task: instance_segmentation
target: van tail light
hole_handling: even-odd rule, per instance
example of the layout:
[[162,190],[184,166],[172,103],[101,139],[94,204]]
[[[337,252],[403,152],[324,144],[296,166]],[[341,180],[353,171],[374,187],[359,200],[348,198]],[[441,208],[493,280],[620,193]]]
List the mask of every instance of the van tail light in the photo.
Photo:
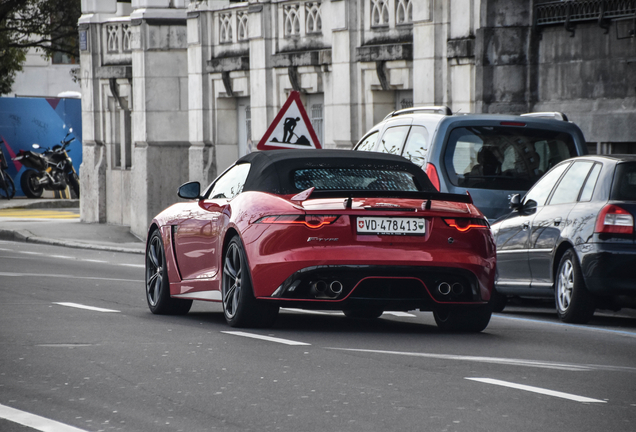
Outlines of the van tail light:
[[634,219],[631,213],[624,209],[616,205],[608,204],[600,211],[596,221],[595,233],[629,234],[633,234],[634,230]]
[[439,191],[440,189],[440,183],[439,178],[436,167],[432,164],[427,162],[426,173],[434,187]]
[[256,223],[267,224],[303,224],[310,228],[319,228],[325,225],[331,224],[338,219],[338,215],[276,215],[272,216],[265,216],[256,221]]
[[484,228],[488,229],[489,225],[487,221],[483,219],[473,218],[443,218],[444,222],[449,226],[454,228],[462,232],[468,231],[472,228]]

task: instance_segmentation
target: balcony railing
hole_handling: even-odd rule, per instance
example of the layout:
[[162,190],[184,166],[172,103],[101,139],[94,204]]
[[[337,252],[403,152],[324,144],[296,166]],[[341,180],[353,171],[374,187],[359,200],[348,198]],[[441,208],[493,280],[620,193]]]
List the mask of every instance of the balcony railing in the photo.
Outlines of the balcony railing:
[[636,17],[636,0],[566,0],[535,4],[535,25],[539,26],[590,21],[597,21],[601,24],[603,20],[632,17]]
[[318,1],[306,1],[304,2],[291,2],[282,4],[283,20],[283,33],[285,38],[290,38],[301,37],[305,35],[318,35],[322,34],[322,2]]
[[[393,25],[405,25],[412,24],[413,8],[413,0],[369,0],[370,18],[370,24],[372,28],[377,28],[390,27]],[[390,14],[392,10],[394,13]],[[391,18],[393,14],[394,19]]]
[[133,35],[130,20],[124,21],[115,21],[107,22],[102,25],[103,61],[103,65],[112,65],[131,64],[132,60],[132,41]]

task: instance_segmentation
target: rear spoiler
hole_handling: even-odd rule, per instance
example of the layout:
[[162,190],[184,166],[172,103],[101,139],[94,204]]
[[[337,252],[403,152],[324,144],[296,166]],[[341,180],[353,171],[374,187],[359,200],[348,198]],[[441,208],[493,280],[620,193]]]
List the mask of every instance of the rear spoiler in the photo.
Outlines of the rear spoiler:
[[315,199],[324,198],[340,198],[347,199],[346,208],[350,208],[352,198],[396,198],[413,199],[428,200],[427,207],[429,209],[431,201],[446,201],[470,204],[474,203],[468,191],[466,195],[458,194],[435,192],[407,191],[374,191],[360,190],[340,191],[318,190],[311,188],[298,194],[291,198],[292,201],[299,202],[309,199],[310,196]]

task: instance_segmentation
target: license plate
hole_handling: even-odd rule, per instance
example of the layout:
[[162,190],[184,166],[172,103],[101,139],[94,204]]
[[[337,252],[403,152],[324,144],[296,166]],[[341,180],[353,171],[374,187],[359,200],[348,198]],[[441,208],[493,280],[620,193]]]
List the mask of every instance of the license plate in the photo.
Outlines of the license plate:
[[421,235],[425,234],[425,218],[387,217],[357,217],[357,233],[362,234],[404,235]]

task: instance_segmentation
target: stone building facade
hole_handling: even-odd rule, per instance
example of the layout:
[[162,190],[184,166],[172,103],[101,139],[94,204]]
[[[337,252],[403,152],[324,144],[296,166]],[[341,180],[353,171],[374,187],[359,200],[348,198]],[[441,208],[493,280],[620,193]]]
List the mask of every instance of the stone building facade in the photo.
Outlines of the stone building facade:
[[83,0],[80,34],[84,142],[81,220],[129,225],[133,233],[143,236],[153,215],[176,200],[176,187],[191,179],[207,184],[238,157],[253,150],[291,91],[298,90],[323,147],[347,149],[390,111],[413,105],[447,105],[455,112],[496,112],[563,111],[582,128],[592,152],[636,152],[636,132],[627,127],[636,120],[636,75],[633,70],[635,1],[601,0],[540,1],[520,0],[254,0],[239,2],[224,0],[134,0],[125,3],[112,0]]

